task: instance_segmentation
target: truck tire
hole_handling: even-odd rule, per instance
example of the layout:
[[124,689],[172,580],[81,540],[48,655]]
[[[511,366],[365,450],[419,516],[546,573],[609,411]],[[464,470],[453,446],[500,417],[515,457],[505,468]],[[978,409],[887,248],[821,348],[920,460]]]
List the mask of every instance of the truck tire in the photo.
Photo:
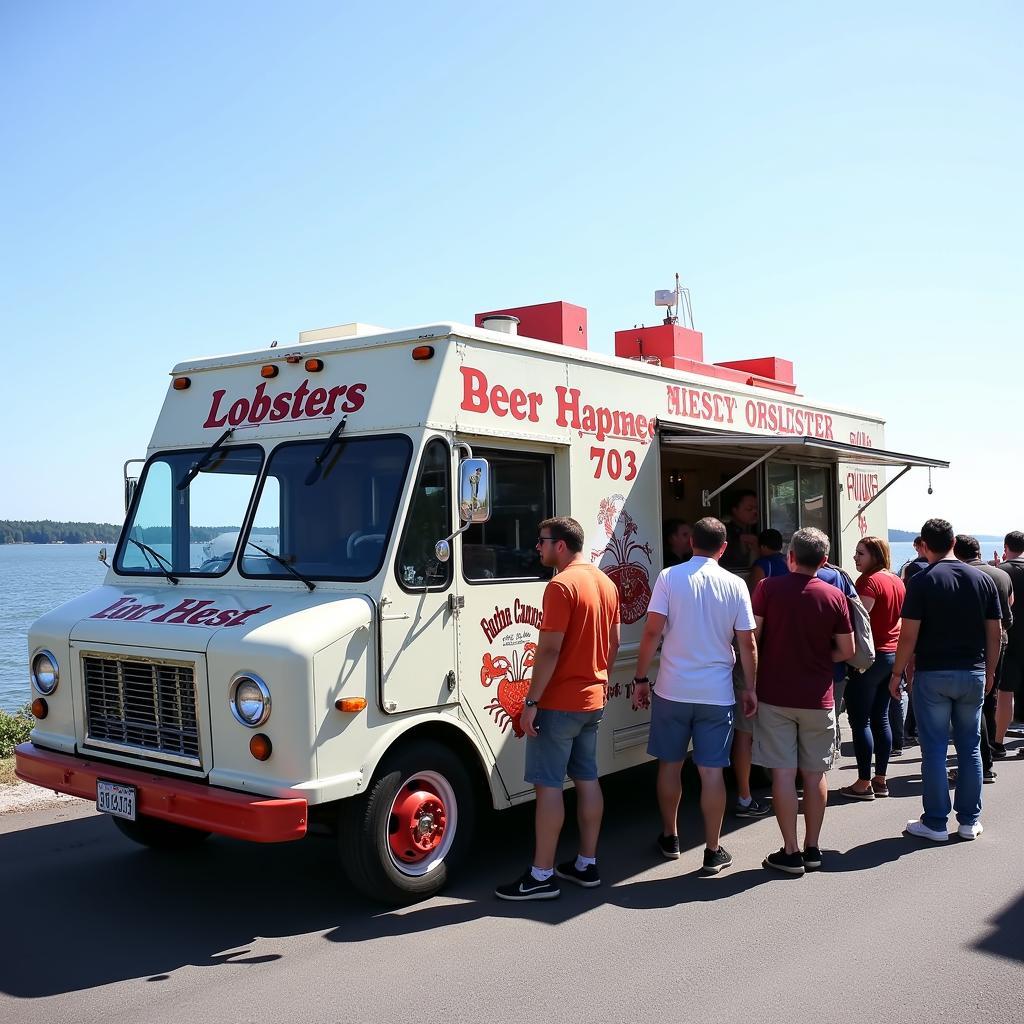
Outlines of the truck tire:
[[123,835],[135,842],[149,848],[161,850],[178,850],[195,846],[209,837],[209,832],[146,816],[138,816],[135,822],[116,817],[111,818],[115,825]]
[[394,905],[406,904],[434,896],[446,883],[451,868],[467,849],[474,831],[477,796],[468,771],[455,752],[434,741],[415,741],[389,752],[381,762],[365,794],[343,801],[340,807],[338,837],[342,865],[352,885],[373,900]]

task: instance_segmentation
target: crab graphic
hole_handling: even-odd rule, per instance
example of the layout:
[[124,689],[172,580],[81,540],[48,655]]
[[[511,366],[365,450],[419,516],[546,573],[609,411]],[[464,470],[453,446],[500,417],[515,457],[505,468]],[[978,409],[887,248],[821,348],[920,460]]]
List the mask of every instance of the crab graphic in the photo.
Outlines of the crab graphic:
[[511,651],[511,660],[503,655],[492,657],[490,653],[484,653],[481,670],[481,684],[486,687],[497,681],[497,692],[494,699],[484,707],[492,716],[504,735],[511,723],[515,737],[520,738],[525,734],[520,725],[520,717],[530,682],[530,672],[535,661],[537,646],[534,642],[526,642],[521,653],[517,650]]
[[[604,548],[591,550],[592,560],[599,562],[607,554],[614,560],[610,566],[600,565],[619,591],[621,620],[625,624],[631,624],[639,620],[646,612],[651,595],[650,574],[639,559],[633,560],[634,553],[639,552],[652,562],[652,549],[649,543],[642,544],[631,539],[639,532],[636,522],[622,507],[626,500],[622,495],[617,494],[601,500],[597,518],[609,540]],[[617,532],[621,524],[622,533]]]

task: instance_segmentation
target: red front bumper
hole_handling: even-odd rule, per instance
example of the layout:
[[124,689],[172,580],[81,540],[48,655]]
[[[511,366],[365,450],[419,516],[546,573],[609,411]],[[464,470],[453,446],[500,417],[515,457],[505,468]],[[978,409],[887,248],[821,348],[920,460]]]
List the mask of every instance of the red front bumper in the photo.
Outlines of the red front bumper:
[[97,779],[132,785],[137,789],[137,813],[213,833],[258,842],[282,842],[301,838],[306,834],[307,802],[301,798],[271,798],[240,793],[187,780],[154,775],[147,772],[118,765],[100,763],[42,749],[27,741],[15,748],[15,774],[22,780],[44,788],[95,801]]

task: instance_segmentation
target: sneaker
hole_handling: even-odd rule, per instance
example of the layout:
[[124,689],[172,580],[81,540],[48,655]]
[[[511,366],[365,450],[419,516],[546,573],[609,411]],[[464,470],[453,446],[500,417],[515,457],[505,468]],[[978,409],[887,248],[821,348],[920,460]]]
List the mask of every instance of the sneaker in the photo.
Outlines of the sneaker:
[[1018,750],[1016,755],[1016,759],[1024,759],[1024,746]]
[[768,855],[762,863],[765,868],[777,870],[792,875],[803,875],[805,871],[805,864],[802,852],[786,853],[784,847],[776,852]]
[[596,864],[590,864],[582,871],[577,868],[575,859],[556,866],[555,874],[558,878],[570,881],[585,888],[593,888],[601,885],[601,880]]
[[855,788],[851,785],[839,789],[838,793],[842,796],[857,800],[866,801],[874,801],[876,794],[872,788],[862,791]]
[[958,835],[965,840],[973,840],[980,836],[984,830],[983,825],[979,822],[972,825],[960,825],[958,829]]
[[731,855],[726,851],[724,847],[719,846],[718,850],[712,851],[706,848],[704,852],[702,874],[717,874],[724,868],[731,866],[733,859]]
[[983,784],[994,784],[998,776],[994,770],[983,771]]
[[876,798],[886,798],[890,795],[886,780],[873,779],[871,783],[872,791]]
[[993,741],[990,745],[991,747],[991,754],[994,759],[1005,759],[1007,756],[1007,751],[1005,745]]
[[821,869],[822,859],[820,848],[813,846],[809,846],[804,849],[802,854],[805,871],[810,872]]
[[903,756],[904,752],[905,751],[901,748],[897,749],[893,749],[891,752],[890,757],[894,758]]
[[499,886],[494,890],[496,898],[512,901],[524,901],[554,899],[560,896],[560,888],[554,876],[541,882],[534,878],[531,870],[527,869],[525,873],[518,879],[505,885]]
[[944,831],[940,831],[934,830],[925,825],[921,820],[908,821],[905,831],[909,834],[916,837],[930,840],[936,842],[944,842],[948,841],[948,834]]
[[678,859],[680,856],[680,848],[678,835],[667,836],[663,835],[659,835],[657,842],[658,848],[663,856],[669,859]]
[[734,816],[742,818],[760,818],[771,814],[771,807],[766,803],[759,801],[755,797],[748,805],[744,805],[737,801],[734,807],[733,812]]

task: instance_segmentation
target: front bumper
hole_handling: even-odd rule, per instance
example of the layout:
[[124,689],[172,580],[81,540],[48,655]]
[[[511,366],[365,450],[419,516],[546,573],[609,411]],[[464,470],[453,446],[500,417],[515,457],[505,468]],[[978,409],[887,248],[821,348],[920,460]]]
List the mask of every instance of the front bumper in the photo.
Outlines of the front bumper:
[[15,774],[22,780],[44,788],[95,801],[97,779],[134,786],[137,791],[137,813],[212,833],[258,842],[281,842],[303,838],[307,825],[307,801],[302,798],[273,798],[236,792],[191,781],[160,776],[122,766],[102,763],[45,750],[27,742],[15,748]]

